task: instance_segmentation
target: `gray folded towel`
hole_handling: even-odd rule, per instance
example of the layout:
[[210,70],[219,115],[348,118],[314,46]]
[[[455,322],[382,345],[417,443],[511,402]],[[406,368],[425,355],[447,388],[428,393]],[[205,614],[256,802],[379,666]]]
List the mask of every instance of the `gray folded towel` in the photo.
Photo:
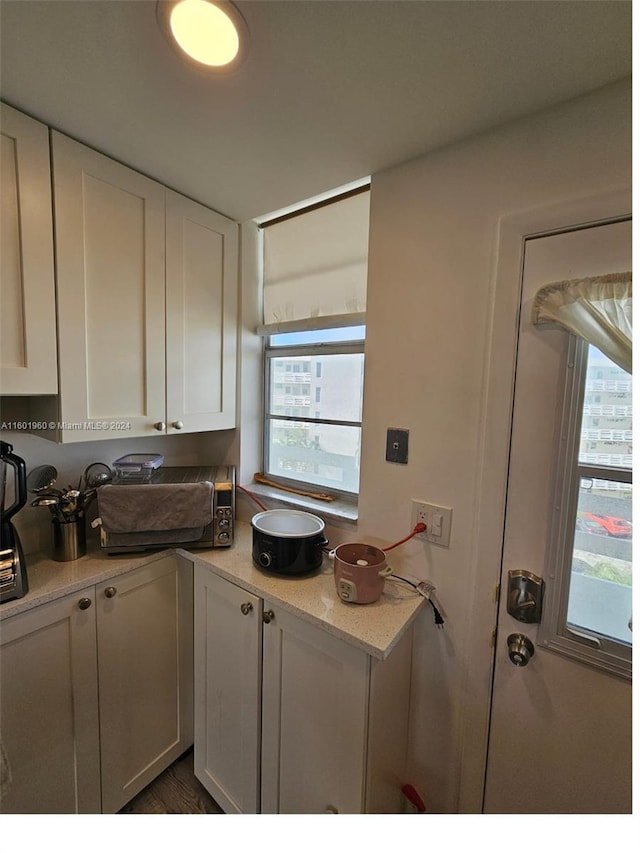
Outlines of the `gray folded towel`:
[[211,523],[213,516],[213,484],[209,482],[192,483],[124,485],[104,485],[97,490],[98,511],[104,529],[111,533],[128,533],[152,531],[167,531],[185,528],[201,528]]

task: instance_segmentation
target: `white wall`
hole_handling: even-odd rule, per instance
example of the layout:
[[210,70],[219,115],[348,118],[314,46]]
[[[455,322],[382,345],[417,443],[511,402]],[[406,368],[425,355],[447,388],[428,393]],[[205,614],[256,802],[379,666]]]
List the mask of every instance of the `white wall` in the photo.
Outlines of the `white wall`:
[[[369,541],[395,541],[410,530],[410,501],[414,497],[453,507],[451,546],[448,550],[414,540],[392,553],[395,572],[434,582],[447,617],[445,631],[436,630],[427,608],[418,623],[412,699],[412,740],[409,779],[423,794],[430,812],[474,811],[480,809],[484,744],[491,662],[491,635],[495,622],[494,588],[498,579],[500,547],[499,533],[486,549],[486,538],[478,528],[482,507],[495,504],[496,530],[500,530],[504,482],[488,492],[482,447],[498,247],[499,221],[504,216],[630,185],[630,83],[626,81],[374,176],[372,182],[362,469],[358,535]],[[385,433],[390,426],[410,429],[409,462],[405,467],[385,462]]]

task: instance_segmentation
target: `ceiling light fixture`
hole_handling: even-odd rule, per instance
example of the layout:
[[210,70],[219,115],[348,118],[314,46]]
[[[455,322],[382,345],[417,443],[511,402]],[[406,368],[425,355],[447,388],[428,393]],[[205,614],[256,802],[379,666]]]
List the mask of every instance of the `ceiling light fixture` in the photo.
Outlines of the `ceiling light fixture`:
[[235,7],[225,0],[159,0],[157,7],[158,19],[163,30],[173,44],[178,46],[188,57],[199,65],[211,69],[226,69],[238,64],[243,54],[246,41],[246,25]]

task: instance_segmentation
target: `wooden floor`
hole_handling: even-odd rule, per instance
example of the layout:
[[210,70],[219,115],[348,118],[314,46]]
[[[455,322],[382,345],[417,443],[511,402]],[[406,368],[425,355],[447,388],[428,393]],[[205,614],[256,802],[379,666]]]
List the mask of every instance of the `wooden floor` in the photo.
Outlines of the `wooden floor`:
[[168,768],[148,786],[144,789],[118,813],[122,814],[223,814],[223,812],[196,778],[193,771],[193,750],[189,750]]

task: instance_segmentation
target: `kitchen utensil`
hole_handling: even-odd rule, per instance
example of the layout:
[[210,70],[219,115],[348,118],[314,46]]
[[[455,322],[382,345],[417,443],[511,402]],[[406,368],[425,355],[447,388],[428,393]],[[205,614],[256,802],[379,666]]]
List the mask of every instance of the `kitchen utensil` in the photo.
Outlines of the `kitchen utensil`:
[[60,498],[53,496],[37,496],[31,504],[32,507],[41,506],[45,506],[49,507],[53,519],[62,522],[66,519],[65,518],[60,508]]
[[83,493],[78,490],[71,489],[65,492],[64,492],[60,500],[60,505],[63,516],[72,517],[77,515],[82,508],[80,499]]
[[63,494],[58,490],[53,489],[57,479],[58,473],[55,467],[50,465],[41,465],[31,470],[28,475],[26,481],[27,490],[31,493],[36,495],[45,492],[53,492],[59,495]]
[[315,571],[322,565],[323,549],[329,543],[324,534],[325,523],[319,517],[307,512],[294,510],[268,510],[257,514],[252,518],[253,538],[252,557],[255,565],[272,573],[282,575],[304,575]]
[[385,552],[374,546],[358,543],[347,543],[336,547],[334,554],[334,576],[338,597],[345,602],[364,604],[373,603],[380,598],[384,589],[385,578],[392,573],[392,569],[386,563],[386,556]]
[[[0,601],[6,601],[24,596],[28,590],[28,582],[24,554],[18,534],[10,520],[27,502],[27,487],[26,466],[24,460],[13,453],[13,446],[0,440]],[[6,500],[12,501],[6,506]]]
[[81,493],[81,506],[84,511],[91,503],[95,497],[97,490],[94,488]]
[[42,495],[35,498],[31,503],[31,507],[42,506],[57,506],[60,501],[56,496],[48,495]]
[[113,479],[113,471],[107,464],[100,462],[90,463],[85,470],[79,481],[78,490],[82,492],[88,489],[92,489],[108,483],[111,483]]

